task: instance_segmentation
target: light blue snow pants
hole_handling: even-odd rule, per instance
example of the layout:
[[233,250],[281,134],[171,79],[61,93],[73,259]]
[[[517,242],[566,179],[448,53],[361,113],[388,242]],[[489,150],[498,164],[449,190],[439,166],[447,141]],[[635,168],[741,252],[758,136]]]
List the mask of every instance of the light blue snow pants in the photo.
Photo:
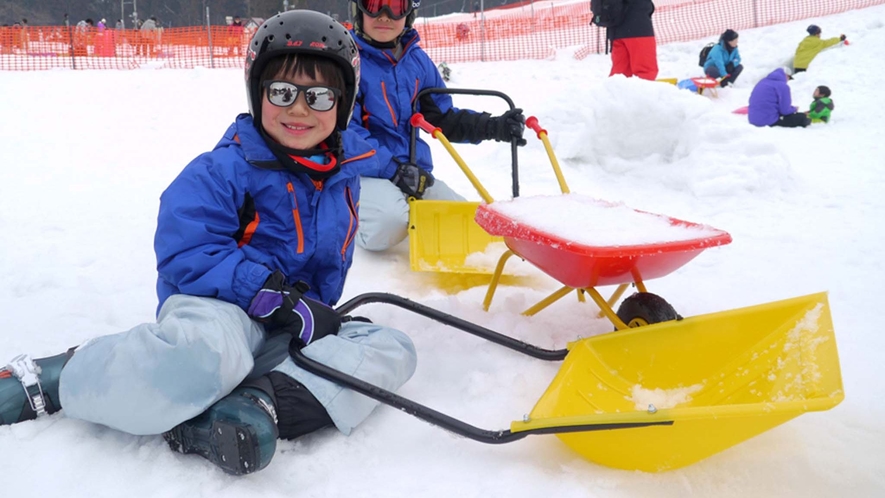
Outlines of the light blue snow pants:
[[[371,251],[384,251],[404,240],[408,236],[409,205],[407,196],[392,182],[385,179],[361,177],[361,185],[358,232],[356,240],[359,247]],[[462,201],[466,199],[454,191],[440,179],[434,178],[434,185],[426,190],[423,198],[427,200],[441,200]]]
[[[100,424],[135,435],[160,434],[199,414],[232,391],[253,369],[253,356],[264,345],[265,333],[262,325],[251,320],[239,306],[211,298],[175,295],[165,302],[155,323],[142,324],[126,332],[95,338],[78,348],[63,370],[60,378],[59,397],[66,416]],[[385,389],[396,390],[415,372],[417,357],[411,339],[398,330],[362,322],[346,322],[337,336],[328,336],[313,342],[302,350],[306,356]],[[288,358],[275,369],[291,376],[303,384],[323,404],[338,429],[346,435],[368,416],[379,403],[300,369]]]

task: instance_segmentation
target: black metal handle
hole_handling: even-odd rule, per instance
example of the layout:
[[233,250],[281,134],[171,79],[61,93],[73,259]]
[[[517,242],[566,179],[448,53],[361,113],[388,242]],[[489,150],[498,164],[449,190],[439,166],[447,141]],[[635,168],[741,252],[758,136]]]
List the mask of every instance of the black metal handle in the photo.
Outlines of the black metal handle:
[[381,303],[393,305],[432,319],[482,338],[494,343],[535,358],[550,361],[562,361],[568,353],[568,349],[549,350],[518,340],[427,306],[393,294],[385,293],[366,293],[357,296],[338,307],[336,311],[342,316],[348,314],[354,309],[365,304],[376,303]]
[[[427,88],[419,92],[415,98],[412,105],[412,113],[414,116],[422,96],[433,93],[448,94],[456,94],[499,97],[505,100],[511,110],[515,108],[513,101],[509,96],[502,92],[493,90],[473,89],[457,89],[441,87],[435,88]],[[517,140],[514,136],[510,143],[511,147],[512,193],[514,198],[519,196]],[[411,127],[409,157],[410,162],[415,163],[416,155],[417,127]]]
[[488,430],[479,428],[413,401],[344,373],[307,357],[299,350],[292,350],[290,354],[295,364],[307,371],[325,379],[364,395],[416,417],[426,422],[467,438],[487,444],[501,444],[516,441],[531,435],[564,433],[635,428],[660,425],[672,425],[673,421],[644,422],[634,423],[590,424],[540,428],[516,432],[508,430]]
[[[476,441],[489,444],[504,444],[521,439],[529,435],[580,432],[634,428],[662,425],[672,425],[674,421],[595,424],[582,424],[540,428],[514,432],[510,430],[488,430],[479,428],[330,367],[309,358],[299,350],[290,350],[290,354],[295,364],[309,372],[449,431]],[[336,312],[343,316],[364,304],[379,303],[390,304],[432,319],[532,357],[550,361],[561,361],[567,356],[569,350],[548,350],[520,341],[435,309],[396,295],[387,293],[364,293],[353,298],[337,308]]]

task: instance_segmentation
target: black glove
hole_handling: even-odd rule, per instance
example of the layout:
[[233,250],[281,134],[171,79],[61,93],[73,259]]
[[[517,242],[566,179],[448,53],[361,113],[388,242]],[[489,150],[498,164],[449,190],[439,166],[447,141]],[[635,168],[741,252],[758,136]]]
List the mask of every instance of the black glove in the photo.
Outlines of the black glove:
[[523,135],[525,127],[525,117],[521,108],[516,108],[508,111],[500,116],[489,118],[486,133],[486,140],[494,140],[502,142],[510,142],[513,138],[517,138],[517,145],[522,146],[526,145]]
[[425,170],[413,163],[399,163],[399,166],[391,180],[397,187],[407,195],[418,199],[422,198],[427,188],[431,187],[434,183],[433,177]]
[[264,325],[266,330],[271,336],[289,332],[293,337],[292,342],[299,347],[303,347],[325,336],[337,334],[341,326],[341,317],[334,309],[320,302],[304,297],[304,293],[310,288],[305,282],[299,281],[293,286],[288,285],[284,275],[278,270],[270,275],[251,302],[246,314]]
[[840,36],[840,40],[842,41],[846,40],[846,36],[845,34],[841,34]]

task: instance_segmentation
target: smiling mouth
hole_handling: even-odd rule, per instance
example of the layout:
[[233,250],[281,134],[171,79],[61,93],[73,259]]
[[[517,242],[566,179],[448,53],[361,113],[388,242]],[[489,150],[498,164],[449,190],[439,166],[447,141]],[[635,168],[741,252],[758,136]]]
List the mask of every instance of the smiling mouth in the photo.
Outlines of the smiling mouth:
[[311,127],[303,125],[289,125],[284,123],[281,125],[285,128],[296,131],[302,131],[309,130]]

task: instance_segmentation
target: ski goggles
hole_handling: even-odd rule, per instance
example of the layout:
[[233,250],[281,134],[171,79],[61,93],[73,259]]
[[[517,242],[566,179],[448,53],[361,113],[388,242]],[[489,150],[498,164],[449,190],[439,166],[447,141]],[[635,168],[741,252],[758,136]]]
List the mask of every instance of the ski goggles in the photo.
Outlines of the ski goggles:
[[313,110],[322,112],[331,110],[337,101],[340,91],[336,88],[324,86],[306,86],[294,84],[287,81],[272,80],[264,82],[264,87],[266,91],[267,100],[275,106],[282,107],[288,107],[295,103],[300,92],[304,93],[307,104]]
[[357,5],[362,12],[373,18],[380,16],[382,12],[386,12],[387,17],[393,20],[398,20],[407,16],[412,10],[412,0],[356,0]]

